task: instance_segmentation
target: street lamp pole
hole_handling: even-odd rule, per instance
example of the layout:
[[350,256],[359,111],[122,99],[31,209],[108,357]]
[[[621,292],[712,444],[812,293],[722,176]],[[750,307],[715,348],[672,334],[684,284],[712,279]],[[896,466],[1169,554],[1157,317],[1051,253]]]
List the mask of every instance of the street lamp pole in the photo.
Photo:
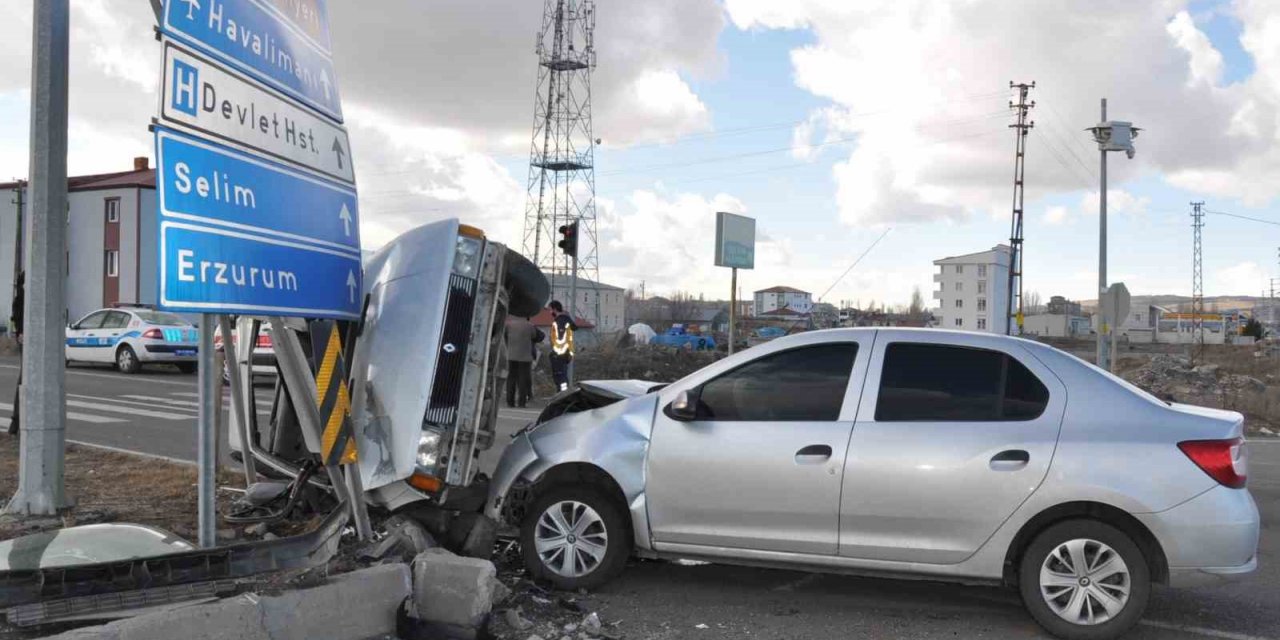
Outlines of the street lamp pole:
[[[1107,279],[1107,150],[1100,145],[1099,250],[1098,285],[1098,310],[1102,309],[1102,302],[1108,288]],[[1110,371],[1109,361],[1111,355],[1109,351],[1110,342],[1105,334],[1109,332],[1105,318],[1101,318],[1098,327],[1097,351],[1096,358],[1097,366]],[[1100,122],[1105,123],[1107,119],[1107,98],[1101,98],[1101,115]]]

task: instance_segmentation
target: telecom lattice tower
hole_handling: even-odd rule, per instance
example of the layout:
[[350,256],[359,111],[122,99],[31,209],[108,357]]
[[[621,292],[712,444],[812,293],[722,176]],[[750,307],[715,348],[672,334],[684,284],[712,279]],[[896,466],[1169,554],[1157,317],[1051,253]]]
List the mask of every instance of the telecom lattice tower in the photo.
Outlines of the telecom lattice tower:
[[1017,110],[1017,122],[1008,126],[1015,129],[1016,145],[1013,205],[1010,240],[1011,258],[1009,274],[1006,316],[1006,333],[1012,335],[1021,334],[1023,311],[1023,287],[1022,276],[1023,254],[1023,233],[1024,179],[1026,139],[1030,129],[1034,127],[1034,122],[1028,122],[1028,112],[1036,103],[1027,101],[1029,90],[1035,87],[1034,80],[1031,84],[1010,82],[1010,88],[1017,90],[1018,103],[1010,101],[1009,108]]
[[[592,0],[546,0],[542,22],[537,41],[538,74],[523,241],[523,252],[558,285],[566,278],[577,275],[598,283],[598,255],[593,154],[595,142],[592,133],[590,75],[596,64],[593,36],[596,6]],[[579,223],[577,261],[557,250],[558,228],[575,221]],[[599,306],[597,293],[594,322],[599,323]],[[571,313],[579,305],[567,300]]]
[[1203,357],[1204,342],[1202,318],[1204,311],[1202,258],[1202,229],[1204,225],[1202,207],[1205,202],[1192,202],[1193,238],[1192,326],[1193,334],[1192,358],[1193,362],[1200,362]]

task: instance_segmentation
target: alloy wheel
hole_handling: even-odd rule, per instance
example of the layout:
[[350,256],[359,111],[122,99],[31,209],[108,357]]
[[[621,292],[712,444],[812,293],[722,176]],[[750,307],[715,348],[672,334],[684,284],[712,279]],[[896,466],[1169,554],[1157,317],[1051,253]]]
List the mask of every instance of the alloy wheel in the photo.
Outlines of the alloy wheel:
[[1039,576],[1040,592],[1049,608],[1062,619],[1077,625],[1092,625],[1101,624],[1118,616],[1124,609],[1129,599],[1132,584],[1129,569],[1119,553],[1106,544],[1090,539],[1073,539],[1057,545],[1043,561]]
[[558,575],[570,578],[577,578],[590,573],[597,568],[604,559],[608,548],[608,537],[604,521],[594,509],[583,503],[575,501],[561,501],[551,505],[539,516],[534,533],[534,543],[539,558],[546,567]]

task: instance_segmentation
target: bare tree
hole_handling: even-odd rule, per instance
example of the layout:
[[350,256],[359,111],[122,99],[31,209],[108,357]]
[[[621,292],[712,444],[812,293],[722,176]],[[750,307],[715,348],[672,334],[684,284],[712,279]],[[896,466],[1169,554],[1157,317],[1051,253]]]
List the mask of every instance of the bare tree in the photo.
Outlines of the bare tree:
[[692,294],[685,292],[677,292],[670,297],[669,308],[669,319],[671,323],[686,322],[694,318],[699,307],[698,301]]
[[919,286],[915,286],[913,290],[909,307],[907,313],[913,319],[919,319],[923,317],[924,311],[924,300]]
[[1041,294],[1037,291],[1032,291],[1026,294],[1025,293],[1024,308],[1026,315],[1031,315],[1043,313],[1043,307]]

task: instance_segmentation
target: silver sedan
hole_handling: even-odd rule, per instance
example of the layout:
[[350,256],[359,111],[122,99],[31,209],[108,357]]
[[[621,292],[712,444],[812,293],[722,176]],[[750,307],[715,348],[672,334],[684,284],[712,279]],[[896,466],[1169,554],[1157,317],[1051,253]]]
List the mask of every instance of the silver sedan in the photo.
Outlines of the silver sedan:
[[1178,585],[1213,583],[1255,571],[1260,515],[1245,485],[1248,462],[1240,413],[1166,403],[1068,354],[1034,342],[989,334],[903,329],[837,329],[787,337],[741,352],[669,385],[630,381],[587,383],[558,397],[505,450],[491,485],[488,514],[520,528],[524,561],[532,574],[565,589],[596,587],[621,572],[629,556],[690,559],[823,571],[1016,586],[1030,614],[1049,631],[1062,638],[1114,638],[1140,619],[1155,583]]

